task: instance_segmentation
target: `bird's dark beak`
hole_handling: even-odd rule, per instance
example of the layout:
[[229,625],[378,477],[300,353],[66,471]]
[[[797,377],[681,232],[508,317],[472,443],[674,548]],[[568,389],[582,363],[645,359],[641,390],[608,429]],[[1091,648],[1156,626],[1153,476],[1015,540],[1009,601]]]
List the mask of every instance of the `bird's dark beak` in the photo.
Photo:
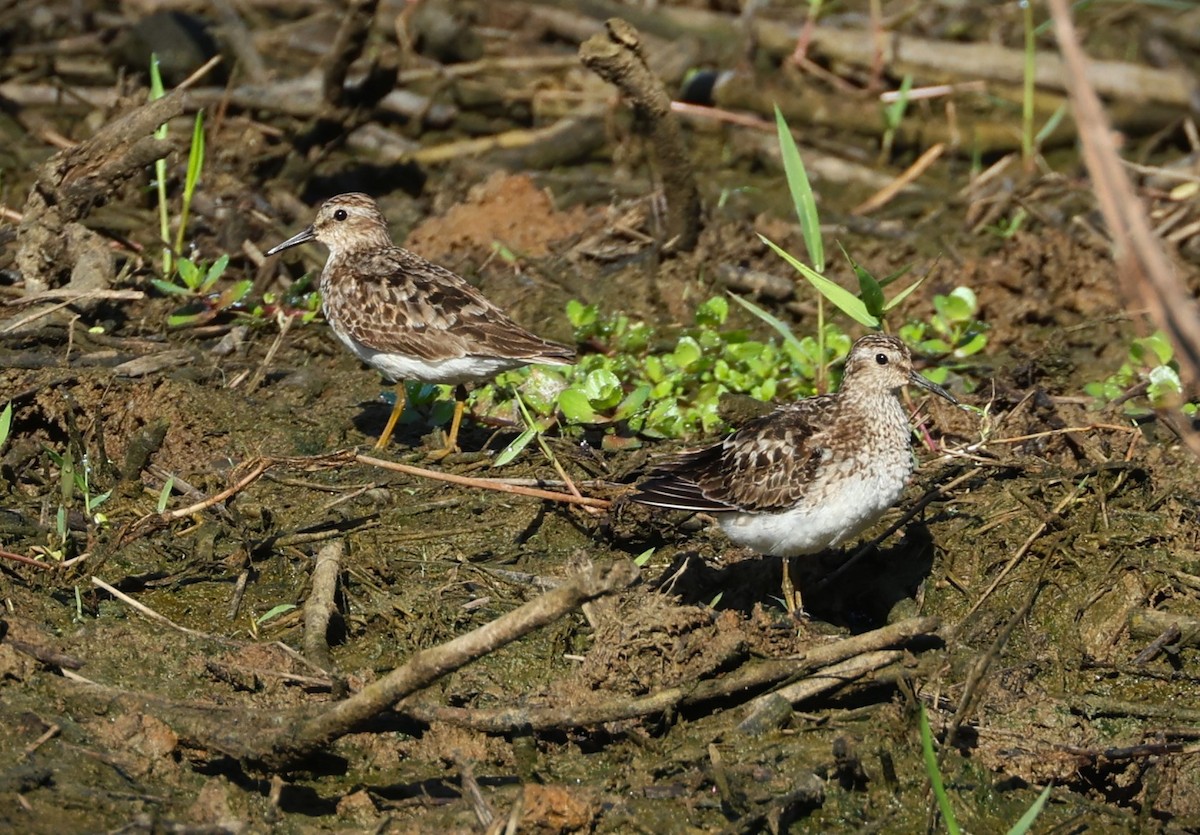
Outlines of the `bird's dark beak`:
[[959,405],[958,400],[942,387],[930,381],[914,369],[909,376],[909,382],[925,389],[944,398],[955,405]]
[[264,255],[271,256],[290,248],[316,239],[316,235],[313,226],[310,226],[292,237],[277,245],[268,250]]

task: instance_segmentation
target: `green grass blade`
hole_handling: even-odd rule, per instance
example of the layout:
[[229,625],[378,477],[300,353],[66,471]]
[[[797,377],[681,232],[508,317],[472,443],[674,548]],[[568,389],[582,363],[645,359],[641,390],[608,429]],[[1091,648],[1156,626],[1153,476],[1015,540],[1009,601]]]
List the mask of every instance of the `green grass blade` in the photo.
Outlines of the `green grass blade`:
[[906,74],[902,81],[896,97],[885,109],[885,121],[887,130],[895,131],[899,126],[907,110],[910,100],[910,94],[913,83],[913,76]]
[[1040,814],[1051,794],[1052,786],[1048,784],[1030,807],[1008,832],[1008,835],[1027,835],[1036,819]]
[[937,802],[948,832],[952,835],[960,835],[960,830],[946,791],[938,765],[937,758],[933,748],[932,733],[924,706],[919,705],[919,717],[920,733],[925,767],[931,783],[932,790]]
[[205,152],[205,141],[203,111],[196,112],[186,174],[180,218],[176,239],[175,252],[183,252],[183,241],[196,186],[203,168]]
[[528,445],[538,434],[536,428],[527,428],[503,450],[496,457],[491,466],[494,467],[502,467],[514,460]]
[[778,137],[786,178],[812,266],[819,273],[825,270],[825,257],[816,202],[805,168],[794,139],[780,110],[776,104],[775,113]]
[[260,626],[273,619],[281,615],[298,608],[295,604],[279,604],[272,608],[267,612],[255,620],[255,625]]
[[922,284],[929,274],[927,274],[918,279],[898,293],[884,305],[884,312],[889,311],[898,305]]
[[731,297],[741,306],[774,329],[784,341],[791,344],[796,352],[803,353],[801,342],[796,338],[787,324],[757,305],[740,296],[730,293]]
[[172,475],[167,478],[159,495],[156,507],[159,514],[165,513],[174,485],[174,476]]
[[[163,277],[169,279],[172,271],[172,253],[170,246],[169,218],[166,189],[166,158],[161,158],[155,161],[155,175],[157,190],[160,230],[160,238],[164,244],[163,257]],[[150,100],[157,100],[165,95],[157,54],[151,53],[150,78],[151,85]],[[154,130],[155,139],[163,140],[167,138],[168,124],[164,123]]]
[[1039,130],[1034,139],[1035,146],[1040,147],[1057,129],[1069,111],[1069,105],[1064,101],[1047,120],[1043,127]]
[[760,239],[797,270],[827,299],[846,315],[865,326],[874,329],[879,327],[880,321],[870,314],[862,300],[823,275],[798,260],[764,236],[760,234]]

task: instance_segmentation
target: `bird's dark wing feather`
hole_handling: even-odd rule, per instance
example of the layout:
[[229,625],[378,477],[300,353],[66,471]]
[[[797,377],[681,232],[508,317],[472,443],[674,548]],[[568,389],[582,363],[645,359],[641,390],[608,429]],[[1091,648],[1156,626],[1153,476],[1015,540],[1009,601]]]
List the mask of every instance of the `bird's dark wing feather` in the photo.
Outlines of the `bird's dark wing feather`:
[[402,354],[430,361],[472,356],[499,357],[560,364],[575,361],[572,348],[543,339],[525,330],[458,275],[401,248],[392,248],[355,261],[353,269],[331,276],[322,291],[332,297],[341,295],[339,327],[358,342],[377,351]]
[[797,505],[811,482],[817,467],[828,458],[827,431],[836,401],[833,397],[826,395],[783,406],[768,414],[752,420],[718,444],[684,453],[658,466],[640,486],[631,499],[645,504],[687,510],[717,512],[738,510],[756,512],[782,510]]

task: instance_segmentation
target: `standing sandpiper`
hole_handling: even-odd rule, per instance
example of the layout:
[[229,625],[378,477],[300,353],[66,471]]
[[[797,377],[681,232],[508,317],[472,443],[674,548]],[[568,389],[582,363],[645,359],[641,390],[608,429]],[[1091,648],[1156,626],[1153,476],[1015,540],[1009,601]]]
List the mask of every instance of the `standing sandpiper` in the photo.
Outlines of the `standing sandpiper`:
[[915,372],[909,350],[897,337],[872,333],[854,342],[847,359],[841,388],[836,393],[810,397],[781,407],[748,423],[717,444],[684,453],[658,467],[631,498],[647,505],[713,513],[730,540],[762,554],[784,557],[784,598],[790,611],[799,610],[799,596],[792,591],[787,557],[816,553],[846,541],[876,522],[899,498],[914,468],[909,420],[897,393],[905,384],[913,383],[958,404],[947,391]]
[[269,256],[314,239],[331,251],[320,278],[323,314],[337,337],[359,358],[399,384],[395,405],[375,449],[386,447],[405,404],[404,379],[458,386],[454,414],[445,449],[434,455],[441,458],[457,449],[457,437],[464,409],[465,383],[487,379],[503,371],[529,364],[570,365],[576,360],[573,348],[542,339],[522,328],[458,275],[392,243],[386,223],[373,198],[361,193],[346,193],[330,198],[320,207],[312,225],[265,253]]

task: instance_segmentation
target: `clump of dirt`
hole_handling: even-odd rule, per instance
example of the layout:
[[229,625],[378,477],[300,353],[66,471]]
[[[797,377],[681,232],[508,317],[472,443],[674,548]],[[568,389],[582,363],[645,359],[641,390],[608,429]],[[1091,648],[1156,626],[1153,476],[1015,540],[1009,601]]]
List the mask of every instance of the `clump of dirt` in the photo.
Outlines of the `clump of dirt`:
[[596,616],[599,622],[594,637],[594,647],[581,665],[576,682],[581,693],[598,690],[636,695],[704,679],[744,658],[747,650],[747,638],[741,632],[739,619],[733,615],[719,616],[711,610],[692,606],[680,606],[665,595],[641,593],[598,604]]

